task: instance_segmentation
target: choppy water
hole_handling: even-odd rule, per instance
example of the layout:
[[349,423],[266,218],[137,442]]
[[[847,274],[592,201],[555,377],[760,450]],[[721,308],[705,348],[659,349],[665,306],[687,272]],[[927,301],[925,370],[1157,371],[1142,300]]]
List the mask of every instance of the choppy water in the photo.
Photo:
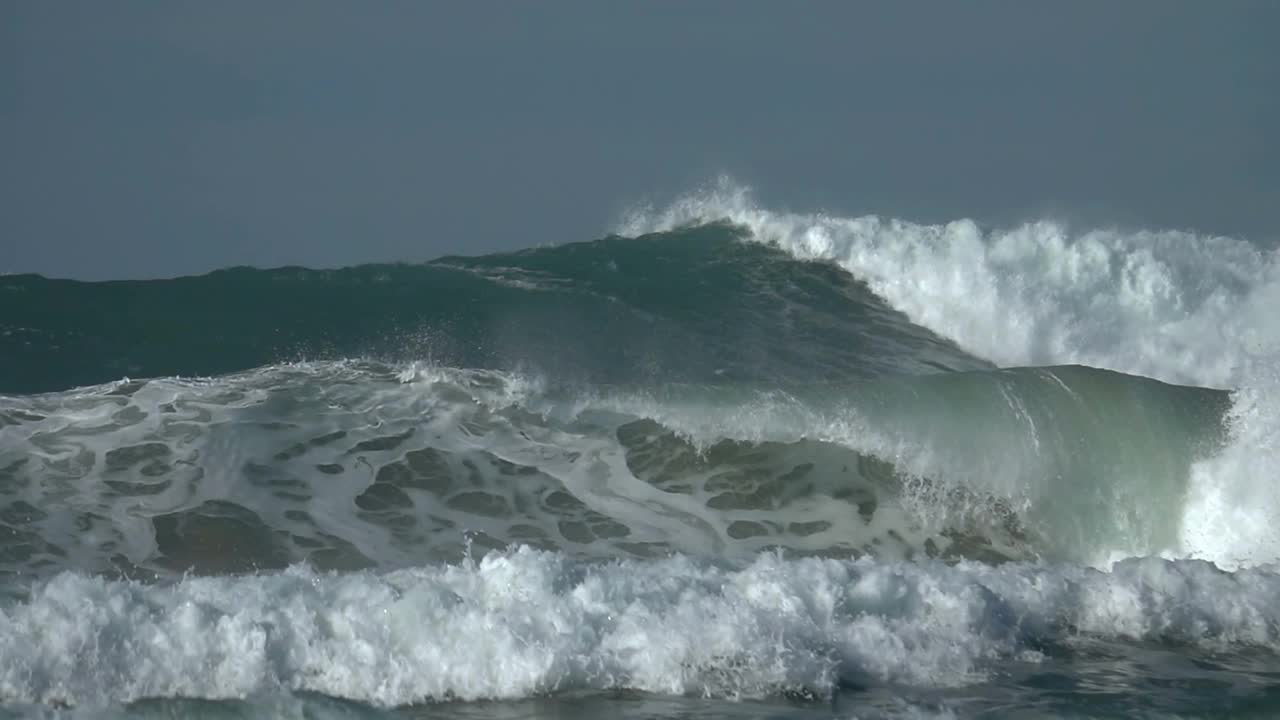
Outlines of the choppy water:
[[727,186],[633,218],[604,240],[481,257],[327,271],[234,269],[168,281],[80,283],[23,275],[0,279],[0,713],[49,716],[812,717],[1269,716],[1280,712],[1280,496],[1274,485],[1280,462],[1280,266],[1275,253],[1236,240],[1166,232],[1073,232],[1048,222],[987,234],[968,221],[941,226],[766,212]]

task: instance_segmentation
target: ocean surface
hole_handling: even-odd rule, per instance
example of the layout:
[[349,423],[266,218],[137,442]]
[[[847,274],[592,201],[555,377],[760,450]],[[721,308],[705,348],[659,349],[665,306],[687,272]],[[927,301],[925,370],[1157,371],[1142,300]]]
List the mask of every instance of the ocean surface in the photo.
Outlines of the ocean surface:
[[1280,717],[1280,254],[1241,240],[1167,231],[1082,230],[1047,221],[994,231],[964,220],[942,225],[767,211],[740,189],[722,184],[666,207],[633,213],[605,238],[485,256],[329,270],[234,268],[180,279],[85,283],[26,275],[0,276],[0,717],[683,718]]

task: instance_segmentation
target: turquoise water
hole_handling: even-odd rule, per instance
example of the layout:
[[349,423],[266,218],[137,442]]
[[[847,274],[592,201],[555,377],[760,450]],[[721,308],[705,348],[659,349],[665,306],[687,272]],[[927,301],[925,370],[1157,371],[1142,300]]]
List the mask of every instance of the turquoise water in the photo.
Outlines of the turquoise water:
[[0,280],[0,713],[16,716],[241,717],[1266,717],[1280,712],[1280,538],[1277,534],[1277,326],[1268,319],[1280,289],[1277,255],[1240,241],[1175,233],[1077,232],[1044,222],[1006,231],[767,212],[726,189],[632,219],[607,239],[489,256],[331,270],[239,268],[174,280],[82,283],[18,274]]

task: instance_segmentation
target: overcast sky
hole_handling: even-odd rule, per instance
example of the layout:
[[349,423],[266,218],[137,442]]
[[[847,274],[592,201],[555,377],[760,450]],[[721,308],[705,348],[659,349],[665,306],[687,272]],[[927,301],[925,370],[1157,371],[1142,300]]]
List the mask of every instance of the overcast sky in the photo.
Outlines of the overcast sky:
[[1280,235],[1280,2],[650,2],[179,2],[11,0],[0,5],[0,270],[94,279],[183,275],[235,264],[329,266],[488,251],[596,238],[637,201],[662,201],[726,172],[755,189],[760,204],[781,209],[883,214],[930,222],[968,217],[997,226],[1046,216],[1081,224],[1184,228],[1270,240]]

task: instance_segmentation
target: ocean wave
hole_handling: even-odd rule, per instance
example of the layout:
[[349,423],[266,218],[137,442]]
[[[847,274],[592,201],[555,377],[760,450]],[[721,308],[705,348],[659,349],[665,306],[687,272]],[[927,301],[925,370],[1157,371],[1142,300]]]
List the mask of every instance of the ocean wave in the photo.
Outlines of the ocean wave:
[[1275,597],[1280,591],[1280,576],[1274,567],[1227,573],[1199,561],[1128,560],[1106,573],[1074,566],[905,563],[782,558],[767,554],[737,568],[682,557],[585,563],[554,553],[524,549],[454,566],[428,566],[386,573],[318,574],[305,568],[238,577],[185,578],[172,584],[143,584],[65,573],[35,587],[28,598],[0,610],[0,695],[9,702],[105,705],[150,697],[238,698],[280,691],[310,691],[386,706],[445,699],[516,698],[586,689],[631,689],[668,694],[744,698],[788,694],[824,698],[840,687],[872,682],[938,688],[982,682],[1001,663],[1037,664],[1048,656],[1103,640],[1144,641],[1221,653],[1276,652],[1280,645]]
[[733,380],[761,383],[868,378],[899,372],[920,373],[991,367],[932,333],[913,325],[838,267],[794,260],[779,250],[741,243],[738,229],[716,224],[653,237],[640,242],[619,237],[475,258],[444,258],[425,265],[373,265],[334,270],[235,268],[197,277],[118,283],[83,283],[26,275],[0,279],[0,293],[21,301],[0,303],[0,392],[28,394],[103,383],[124,377],[213,376],[301,360],[374,359],[539,374],[564,382],[651,383]]
[[1280,502],[1273,491],[1280,442],[1280,324],[1273,321],[1274,308],[1280,305],[1280,250],[1267,250],[1239,239],[1169,231],[1095,230],[1073,234],[1064,224],[1044,221],[987,233],[967,219],[943,225],[924,225],[889,219],[775,212],[756,206],[748,189],[725,179],[662,210],[642,209],[628,215],[618,231],[629,236],[712,222],[727,222],[743,228],[746,238],[786,250],[793,257],[831,262],[848,271],[899,312],[969,352],[1002,366],[1081,364],[1179,383],[1233,389],[1237,403],[1228,420],[1232,440],[1216,455],[1194,465],[1192,488],[1181,519],[1183,552],[1236,567],[1280,559]]
[[[0,454],[0,699],[11,712],[141,711],[134,701],[162,698],[146,712],[343,714],[445,699],[602,698],[611,713],[616,691],[713,698],[834,698],[851,689],[879,688],[885,716],[950,713],[944,690],[982,684],[997,703],[1002,678],[1053,685],[1057,663],[1084,684],[1132,660],[1153,685],[1181,677],[1179,667],[1151,669],[1172,654],[1264,689],[1279,649],[1280,536],[1280,333],[1268,314],[1280,297],[1278,254],[1236,240],[1172,232],[1071,231],[1053,222],[985,232],[967,220],[943,225],[774,212],[754,207],[745,191],[728,184],[632,218],[617,237],[480,257],[327,271],[230,269],[191,279],[83,284],[30,276],[1,277],[0,345]],[[874,713],[876,691],[848,693]]]
[[346,362],[278,366],[216,379],[135,381],[0,402],[0,483],[6,571],[39,578],[63,568],[137,576],[248,571],[307,561],[324,568],[403,567],[426,561],[457,562],[465,553],[525,544],[591,557],[656,556],[671,552],[742,558],[767,549],[836,556],[978,558],[996,561],[1035,557],[1104,565],[1118,556],[1185,553],[1179,544],[1192,464],[1219,451],[1227,394],[1079,367],[991,371],[768,388],[739,384],[639,387],[560,385],[535,377],[490,371]]
[[1274,307],[1280,306],[1280,251],[1263,249],[1242,240],[1173,231],[1071,230],[1063,224],[1042,220],[1006,230],[985,231],[968,219],[941,225],[923,225],[895,219],[775,212],[755,205],[749,189],[724,179],[701,192],[690,194],[662,210],[634,210],[617,230],[628,237],[714,222],[727,222],[745,229],[748,239],[780,248],[796,258],[831,262],[849,272],[911,321],[953,341],[971,353],[1002,366],[1081,364],[1185,384],[1233,389],[1249,378],[1259,363],[1272,368],[1280,350],[1280,325],[1271,321]]

